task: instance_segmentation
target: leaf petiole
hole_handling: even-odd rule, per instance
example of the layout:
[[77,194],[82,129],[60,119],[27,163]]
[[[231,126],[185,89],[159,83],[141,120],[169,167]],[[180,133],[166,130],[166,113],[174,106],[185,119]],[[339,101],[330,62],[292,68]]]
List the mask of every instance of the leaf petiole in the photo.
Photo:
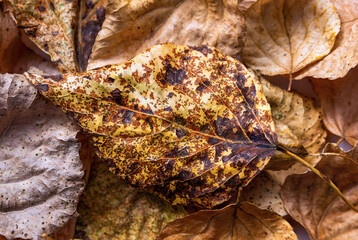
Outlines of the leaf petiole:
[[279,150],[289,155],[302,164],[307,167],[319,177],[327,183],[331,188],[335,190],[337,194],[341,197],[348,206],[356,212],[358,212],[358,208],[355,207],[345,196],[332,181],[323,174],[313,166],[302,158],[284,148],[285,147],[280,147]]

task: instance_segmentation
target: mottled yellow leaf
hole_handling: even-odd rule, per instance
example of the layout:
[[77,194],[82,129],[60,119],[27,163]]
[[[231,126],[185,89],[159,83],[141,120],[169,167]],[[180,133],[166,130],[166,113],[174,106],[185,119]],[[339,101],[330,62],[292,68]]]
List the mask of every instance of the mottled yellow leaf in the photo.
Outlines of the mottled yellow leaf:
[[50,55],[52,61],[56,63],[60,71],[65,72],[76,70],[76,62],[74,42],[74,25],[76,18],[77,1],[60,0],[56,1],[44,0],[40,1],[34,0],[9,0],[13,10],[14,15],[17,21],[19,28],[23,29],[27,35],[41,50]]
[[104,163],[96,162],[93,165],[89,181],[83,196],[78,205],[78,211],[80,215],[77,221],[75,238],[82,239],[100,240],[107,239],[117,240],[140,239],[150,240],[155,239],[158,234],[167,223],[174,220],[185,216],[186,212],[180,207],[173,207],[168,203],[148,193],[140,192],[129,185],[125,183],[109,172],[107,167]]
[[273,75],[294,73],[311,63],[316,61],[327,55],[333,47],[335,40],[340,28],[340,20],[337,12],[333,4],[330,0],[259,0],[246,12],[245,16],[247,28],[247,36],[243,53],[244,62],[254,69],[259,70],[266,75]]
[[168,224],[162,231],[157,240],[204,240],[208,239],[223,240],[298,240],[298,239],[289,223],[280,216],[270,211],[260,209],[254,205],[249,203],[243,203],[238,205],[230,205],[222,209],[216,210],[207,210],[198,212],[181,219],[176,220]]
[[334,134],[339,136],[346,140],[353,147],[358,139],[358,67],[354,67],[344,78],[331,81],[321,79],[312,81],[315,90],[319,96],[324,110],[324,123],[327,129]]
[[309,76],[316,78],[327,78],[331,80],[344,77],[350,69],[355,67],[358,62],[358,1],[354,0],[332,0],[338,12],[342,22],[340,31],[337,37],[331,53],[318,62],[306,67],[307,68],[302,69],[295,78],[301,78]]
[[[305,227],[313,240],[332,240],[355,239],[358,234],[358,214],[354,211],[324,182],[313,173],[311,172],[301,175],[295,175],[289,176],[286,180],[281,193],[285,206],[291,216]],[[345,152],[337,146],[333,144],[328,144],[325,149],[324,153],[329,155],[324,156],[320,162],[315,166],[335,183],[355,206],[358,204],[358,153],[357,146],[352,150]]]
[[74,116],[78,124],[93,137],[93,142],[101,158],[107,161],[111,171],[132,184],[155,193],[175,204],[191,204],[207,207],[212,207],[224,202],[236,194],[239,188],[247,185],[265,166],[276,149],[276,136],[269,106],[262,92],[261,85],[254,74],[247,70],[239,61],[221,54],[218,50],[206,46],[188,47],[167,44],[155,46],[124,63],[105,67],[80,74],[68,74],[52,76],[44,76],[27,74],[28,79],[37,87],[42,94]]
[[244,30],[244,18],[240,8],[243,10],[247,7],[251,5],[253,1],[231,0],[154,0],[150,1],[144,0],[111,0],[107,8],[106,19],[93,47],[92,52],[87,69],[94,69],[105,65],[120,63],[126,61],[155,44],[164,43],[170,43],[184,45],[199,45],[204,44],[216,47],[225,54],[233,56],[237,56],[243,44]]

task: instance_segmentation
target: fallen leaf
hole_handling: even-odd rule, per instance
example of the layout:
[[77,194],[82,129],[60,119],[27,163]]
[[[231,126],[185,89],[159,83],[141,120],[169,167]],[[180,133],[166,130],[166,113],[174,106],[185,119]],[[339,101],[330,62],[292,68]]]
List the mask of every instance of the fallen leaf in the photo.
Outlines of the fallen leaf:
[[[83,178],[82,166],[78,154],[79,145],[76,141],[75,137],[77,129],[60,110],[41,98],[37,98],[31,103],[36,92],[22,75],[0,75],[0,91],[6,93],[0,95],[8,99],[0,101],[1,117],[1,125],[3,129],[5,124],[11,124],[5,127],[5,132],[1,133],[0,144],[0,215],[0,233],[9,239],[19,238],[28,239],[40,239],[43,233],[49,234],[65,224],[76,212],[77,199],[83,188]],[[12,121],[3,122],[11,115]]]
[[64,72],[76,70],[74,39],[74,24],[76,16],[77,2],[64,0],[55,1],[45,0],[41,1],[31,0],[26,1],[20,0],[9,0],[19,27],[21,27],[25,31],[27,35],[41,50],[50,55],[52,61],[56,63],[59,70]]
[[288,222],[278,215],[270,211],[260,209],[254,205],[249,203],[243,203],[239,205],[230,205],[222,209],[216,210],[206,210],[195,213],[181,219],[176,220],[168,224],[162,231],[157,240],[187,240],[196,239],[235,240],[258,239],[262,240],[269,239],[298,239]]
[[[320,108],[316,106],[315,102],[311,99],[304,97],[297,93],[287,91],[273,85],[259,74],[264,93],[271,107],[272,116],[275,122],[279,121],[289,128],[295,136],[304,147],[308,153],[313,154],[319,153],[325,142],[325,138],[327,134],[323,127],[322,112]],[[279,191],[287,176],[296,173],[303,173],[308,169],[299,163],[296,163],[285,171],[286,166],[290,166],[294,160],[289,158],[279,157],[275,154],[266,168],[264,173],[255,178],[242,192],[240,196],[241,200],[251,202],[263,208],[274,211],[283,216],[288,214],[282,207],[283,203],[279,195]],[[303,159],[314,165],[322,158],[319,156],[307,156]],[[280,139],[280,128],[276,127],[278,136]],[[269,166],[276,171],[270,170]]]
[[[295,220],[299,222],[306,228],[312,239],[327,239],[331,240],[350,239],[355,239],[358,233],[358,214],[351,209],[324,181],[311,172],[301,175],[295,175],[289,176],[286,180],[281,193],[286,209]],[[347,197],[353,204],[358,205],[358,149],[356,145],[352,150],[345,152],[337,146],[333,144],[328,144],[323,153],[336,153],[336,155],[329,154],[323,157],[321,161],[315,167],[322,172],[337,185],[337,186]]]
[[77,33],[78,45],[78,58],[80,67],[82,71],[86,71],[87,64],[92,51],[92,48],[99,31],[101,30],[104,19],[105,19],[106,7],[108,3],[108,0],[81,0],[80,4],[79,17],[78,29]]
[[254,75],[235,59],[222,55],[218,50],[206,46],[196,47],[186,47],[167,44],[155,46],[123,64],[109,66],[80,74],[68,74],[52,76],[44,76],[27,74],[28,79],[39,89],[42,94],[74,116],[79,125],[88,133],[92,135],[94,144],[98,151],[99,156],[107,161],[112,172],[134,185],[153,192],[175,204],[193,204],[198,206],[211,207],[222,203],[235,195],[239,187],[247,185],[265,166],[276,149],[276,137],[269,107],[262,92],[261,85]]
[[327,129],[334,134],[339,136],[346,140],[353,147],[358,139],[358,111],[357,107],[358,97],[358,66],[349,72],[346,77],[332,81],[328,81],[323,79],[317,80],[312,80],[313,85],[316,92],[319,96],[324,110],[324,123]]
[[304,68],[295,78],[301,78],[309,76],[316,78],[326,78],[331,80],[344,77],[350,69],[355,67],[358,63],[358,2],[350,0],[332,0],[338,12],[342,22],[340,31],[337,37],[331,53],[318,62]]
[[111,64],[116,64],[126,61],[155,44],[164,43],[170,43],[182,45],[193,45],[197,46],[203,44],[216,47],[225,54],[237,57],[243,45],[244,29],[244,18],[242,13],[239,8],[245,9],[252,1],[244,1],[244,5],[240,5],[241,1],[219,0],[154,0],[149,2],[146,0],[135,0],[131,1],[115,0],[111,0],[107,8],[106,19],[93,47],[87,70],[96,68]]
[[248,10],[245,15],[247,30],[247,36],[242,56],[245,63],[252,68],[260,71],[266,75],[290,74],[298,71],[309,64],[314,62],[322,58],[328,54],[334,45],[336,36],[340,29],[340,20],[337,12],[333,4],[330,0],[259,0],[252,6]]
[[77,222],[75,238],[96,240],[101,239],[125,240],[130,239],[144,239],[149,240],[155,238],[166,223],[186,215],[186,212],[180,207],[173,207],[168,203],[148,193],[143,193],[123,182],[114,175],[108,171],[108,167],[103,162],[96,162],[93,166],[90,179],[78,206],[78,211],[80,215]]

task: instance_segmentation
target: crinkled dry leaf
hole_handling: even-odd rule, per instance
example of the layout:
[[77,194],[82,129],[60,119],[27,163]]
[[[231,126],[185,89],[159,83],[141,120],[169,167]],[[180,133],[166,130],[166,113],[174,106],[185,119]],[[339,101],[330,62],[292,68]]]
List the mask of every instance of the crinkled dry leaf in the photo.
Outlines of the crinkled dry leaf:
[[[34,97],[34,91],[23,76],[17,75],[0,75],[0,90],[7,100],[0,101],[0,106],[2,113],[1,118],[14,117],[7,129],[0,139],[0,212],[0,233],[10,239],[18,238],[29,239],[39,239],[43,233],[51,233],[59,227],[64,225],[76,212],[77,199],[83,188],[83,178],[82,166],[78,154],[79,145],[75,138],[77,129],[58,108],[40,98],[35,99],[29,107],[29,104]],[[1,127],[8,122],[1,119]]]
[[103,22],[105,18],[106,8],[108,0],[81,0],[80,4],[79,19],[77,35],[78,43],[78,49],[77,47],[78,54],[78,59],[81,70],[84,71],[86,70],[87,64],[92,51],[92,48],[98,33],[101,30]]
[[157,240],[188,240],[195,239],[202,240],[206,239],[225,240],[245,240],[250,239],[271,240],[298,239],[288,222],[278,215],[271,211],[259,209],[255,205],[248,203],[243,203],[239,205],[230,205],[222,209],[216,210],[207,210],[198,212],[181,219],[176,220],[168,224],[162,231]]
[[[244,18],[242,13],[239,9],[241,1],[221,0],[154,0],[149,2],[146,0],[134,0],[130,1],[114,0],[109,3],[105,20],[94,45],[87,69],[94,69],[105,65],[120,63],[126,61],[155,44],[164,43],[170,43],[184,45],[200,45],[204,44],[216,47],[225,54],[233,56],[237,56],[243,44],[244,28]],[[245,4],[240,7],[246,8]]]
[[[286,180],[281,193],[285,206],[290,215],[304,226],[309,233],[312,239],[338,240],[345,239],[355,239],[358,234],[358,214],[351,209],[324,181],[311,172],[301,175],[295,175],[289,176]],[[326,153],[335,153],[340,156],[328,155],[326,156],[315,166],[337,185],[340,190],[344,193],[353,204],[358,205],[358,150],[357,146],[349,152],[345,152],[337,146],[333,144],[328,144],[324,151]]]
[[[319,153],[325,142],[325,138],[327,134],[323,127],[323,125],[321,109],[315,106],[315,102],[311,99],[304,97],[299,94],[293,92],[289,92],[273,85],[262,77],[260,77],[264,93],[271,107],[272,116],[275,122],[279,121],[287,126],[298,139],[309,153]],[[272,210],[281,215],[287,215],[286,211],[282,207],[282,201],[279,195],[279,190],[284,182],[285,178],[289,175],[296,173],[302,173],[308,170],[299,163],[297,163],[287,170],[275,171],[268,171],[263,176],[255,178],[253,182],[246,188],[242,192],[241,199],[258,205],[262,208]],[[288,166],[284,162],[291,164],[292,161],[288,159],[278,158],[276,153],[270,161],[269,166],[274,164],[276,170],[281,166]],[[319,156],[306,156],[304,159],[314,165],[322,158]],[[280,131],[276,131],[279,139]]]
[[332,52],[320,61],[304,68],[295,78],[302,78],[307,76],[311,76],[315,78],[327,78],[331,80],[344,77],[350,69],[355,67],[358,63],[358,1],[354,0],[332,0],[338,12],[342,22],[341,29],[336,39]]
[[186,212],[180,207],[174,207],[159,198],[147,193],[142,193],[125,183],[108,171],[108,167],[104,163],[96,162],[93,166],[93,170],[89,181],[83,196],[80,201],[78,207],[78,211],[80,215],[77,222],[75,238],[96,240],[109,239],[117,240],[138,239],[144,239],[148,240],[153,239],[157,236],[160,231],[168,222],[185,216]]
[[315,90],[319,96],[324,110],[324,124],[329,131],[343,138],[353,147],[358,139],[358,109],[357,105],[358,101],[358,66],[350,71],[346,77],[333,81],[329,81],[322,79],[312,81]]
[[334,45],[335,39],[340,29],[340,20],[337,12],[333,4],[330,0],[259,0],[246,12],[245,16],[247,28],[247,36],[242,56],[245,62],[253,69],[260,70],[263,74],[270,75],[287,74],[296,72],[309,64],[322,58],[328,54]]
[[217,50],[206,46],[196,47],[187,47],[168,44],[155,46],[123,64],[109,66],[96,70],[74,75],[68,74],[53,76],[27,75],[29,80],[38,87],[41,93],[66,111],[72,112],[79,125],[92,136],[100,157],[107,161],[112,172],[134,185],[154,192],[175,204],[193,204],[206,207],[212,207],[225,201],[235,195],[238,188],[247,185],[265,166],[276,149],[276,136],[269,106],[262,92],[261,85],[255,76],[244,67],[239,61],[223,55]]
[[77,1],[60,0],[56,1],[44,0],[40,1],[32,0],[9,0],[19,27],[25,30],[27,35],[41,50],[50,55],[52,61],[56,63],[60,71],[71,71],[76,70],[74,40],[74,31],[73,27],[76,16]]

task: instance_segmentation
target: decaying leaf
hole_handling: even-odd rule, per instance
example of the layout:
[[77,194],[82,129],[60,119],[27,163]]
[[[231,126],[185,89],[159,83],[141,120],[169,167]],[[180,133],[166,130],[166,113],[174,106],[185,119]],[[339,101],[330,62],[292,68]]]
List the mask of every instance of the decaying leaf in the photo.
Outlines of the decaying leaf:
[[40,1],[34,0],[9,0],[19,27],[21,27],[25,31],[27,35],[41,50],[50,55],[52,61],[56,63],[60,71],[72,71],[76,70],[74,40],[74,23],[76,16],[76,11],[77,5],[76,1],[59,0],[57,1],[44,0]]
[[[272,116],[275,122],[279,121],[289,128],[300,143],[304,146],[308,153],[319,153],[325,142],[325,138],[327,134],[323,127],[321,108],[318,108],[313,100],[302,96],[294,92],[289,92],[273,85],[262,77],[259,77],[263,87],[263,91],[271,107]],[[267,167],[272,167],[275,171],[267,171],[254,179],[252,183],[242,191],[241,198],[242,200],[251,202],[261,207],[274,211],[282,216],[288,214],[282,207],[282,201],[279,195],[279,190],[284,182],[285,178],[289,175],[296,173],[303,173],[308,169],[299,163],[297,163],[287,170],[277,171],[279,168],[284,169],[292,163],[292,159],[288,159],[283,156],[278,157],[275,153]],[[306,156],[304,159],[314,165],[322,158],[319,156]],[[280,134],[279,127],[276,127],[278,133],[278,139]]]
[[[282,189],[281,195],[286,208],[292,217],[299,222],[306,228],[312,239],[327,240],[355,239],[358,233],[358,214],[349,208],[327,184],[311,172],[301,175],[293,175],[288,177]],[[323,152],[328,153],[335,153],[339,156],[330,155],[324,156],[320,162],[315,167],[321,171],[337,185],[354,205],[358,205],[358,150],[357,146],[349,152],[345,152],[337,146],[333,144],[328,144]]]
[[285,240],[298,239],[288,222],[287,222],[280,216],[271,211],[259,209],[255,205],[248,203],[243,203],[239,205],[230,205],[222,209],[216,210],[206,210],[197,212],[186,217],[185,218],[176,220],[168,224],[162,231],[157,240],[188,240],[195,239],[202,240],[206,239],[225,240],[245,240],[250,239],[271,240],[275,239]]
[[109,239],[117,240],[138,239],[144,239],[148,240],[155,239],[159,232],[168,222],[185,216],[186,212],[180,207],[173,207],[168,203],[148,193],[142,193],[122,181],[108,171],[108,167],[104,163],[96,162],[94,164],[90,179],[83,196],[80,201],[78,207],[78,211],[80,215],[77,222],[75,238],[96,240]]
[[206,46],[188,47],[166,44],[155,46],[123,64],[109,66],[79,74],[68,74],[52,76],[44,76],[27,74],[28,79],[38,88],[41,93],[67,112],[71,112],[78,123],[85,131],[93,136],[93,141],[100,157],[108,162],[111,171],[132,184],[155,193],[175,204],[191,204],[207,207],[212,207],[225,201],[237,193],[238,188],[246,186],[265,166],[276,149],[276,136],[269,106],[262,92],[261,85],[253,73],[247,70],[239,61],[221,54],[218,50]]
[[329,131],[345,139],[353,147],[358,139],[358,110],[357,106],[358,98],[358,67],[356,67],[350,71],[345,78],[329,81],[322,79],[312,81],[315,90],[319,96],[324,110],[324,124]]
[[111,0],[107,8],[107,12],[103,27],[99,33],[92,50],[92,54],[89,61],[87,69],[92,69],[111,64],[116,64],[126,61],[155,44],[164,43],[170,43],[184,45],[200,45],[204,44],[218,48],[225,54],[233,56],[237,56],[243,44],[244,28],[244,18],[242,13],[239,8],[244,9],[253,1],[244,1],[243,5],[239,4],[243,1],[219,0],[155,0],[151,1],[143,0]]
[[340,20],[337,12],[333,4],[330,0],[259,0],[246,12],[245,16],[247,28],[247,36],[243,53],[244,62],[254,69],[259,70],[264,74],[269,75],[288,74],[296,72],[309,64],[322,58],[328,54],[334,45],[335,39],[340,29]]
[[355,67],[358,63],[358,1],[346,0],[332,0],[338,12],[342,22],[341,29],[336,39],[332,52],[320,61],[309,66],[302,70],[295,78],[302,78],[307,76],[311,76],[315,78],[327,78],[331,80],[344,77],[350,69]]
[[75,138],[77,130],[60,110],[56,108],[50,103],[40,98],[34,99],[36,91],[22,75],[0,75],[0,90],[2,99],[0,100],[1,128],[6,131],[1,133],[0,146],[0,233],[10,239],[18,238],[29,239],[39,239],[43,233],[49,234],[65,224],[76,212],[77,199],[83,188],[83,178],[82,166],[78,154],[79,145]]
[[80,4],[79,19],[77,35],[78,43],[78,49],[77,47],[78,55],[78,59],[80,67],[82,71],[86,70],[87,64],[92,51],[93,44],[98,33],[101,30],[105,15],[106,11],[106,7],[108,3],[108,0],[81,0]]

